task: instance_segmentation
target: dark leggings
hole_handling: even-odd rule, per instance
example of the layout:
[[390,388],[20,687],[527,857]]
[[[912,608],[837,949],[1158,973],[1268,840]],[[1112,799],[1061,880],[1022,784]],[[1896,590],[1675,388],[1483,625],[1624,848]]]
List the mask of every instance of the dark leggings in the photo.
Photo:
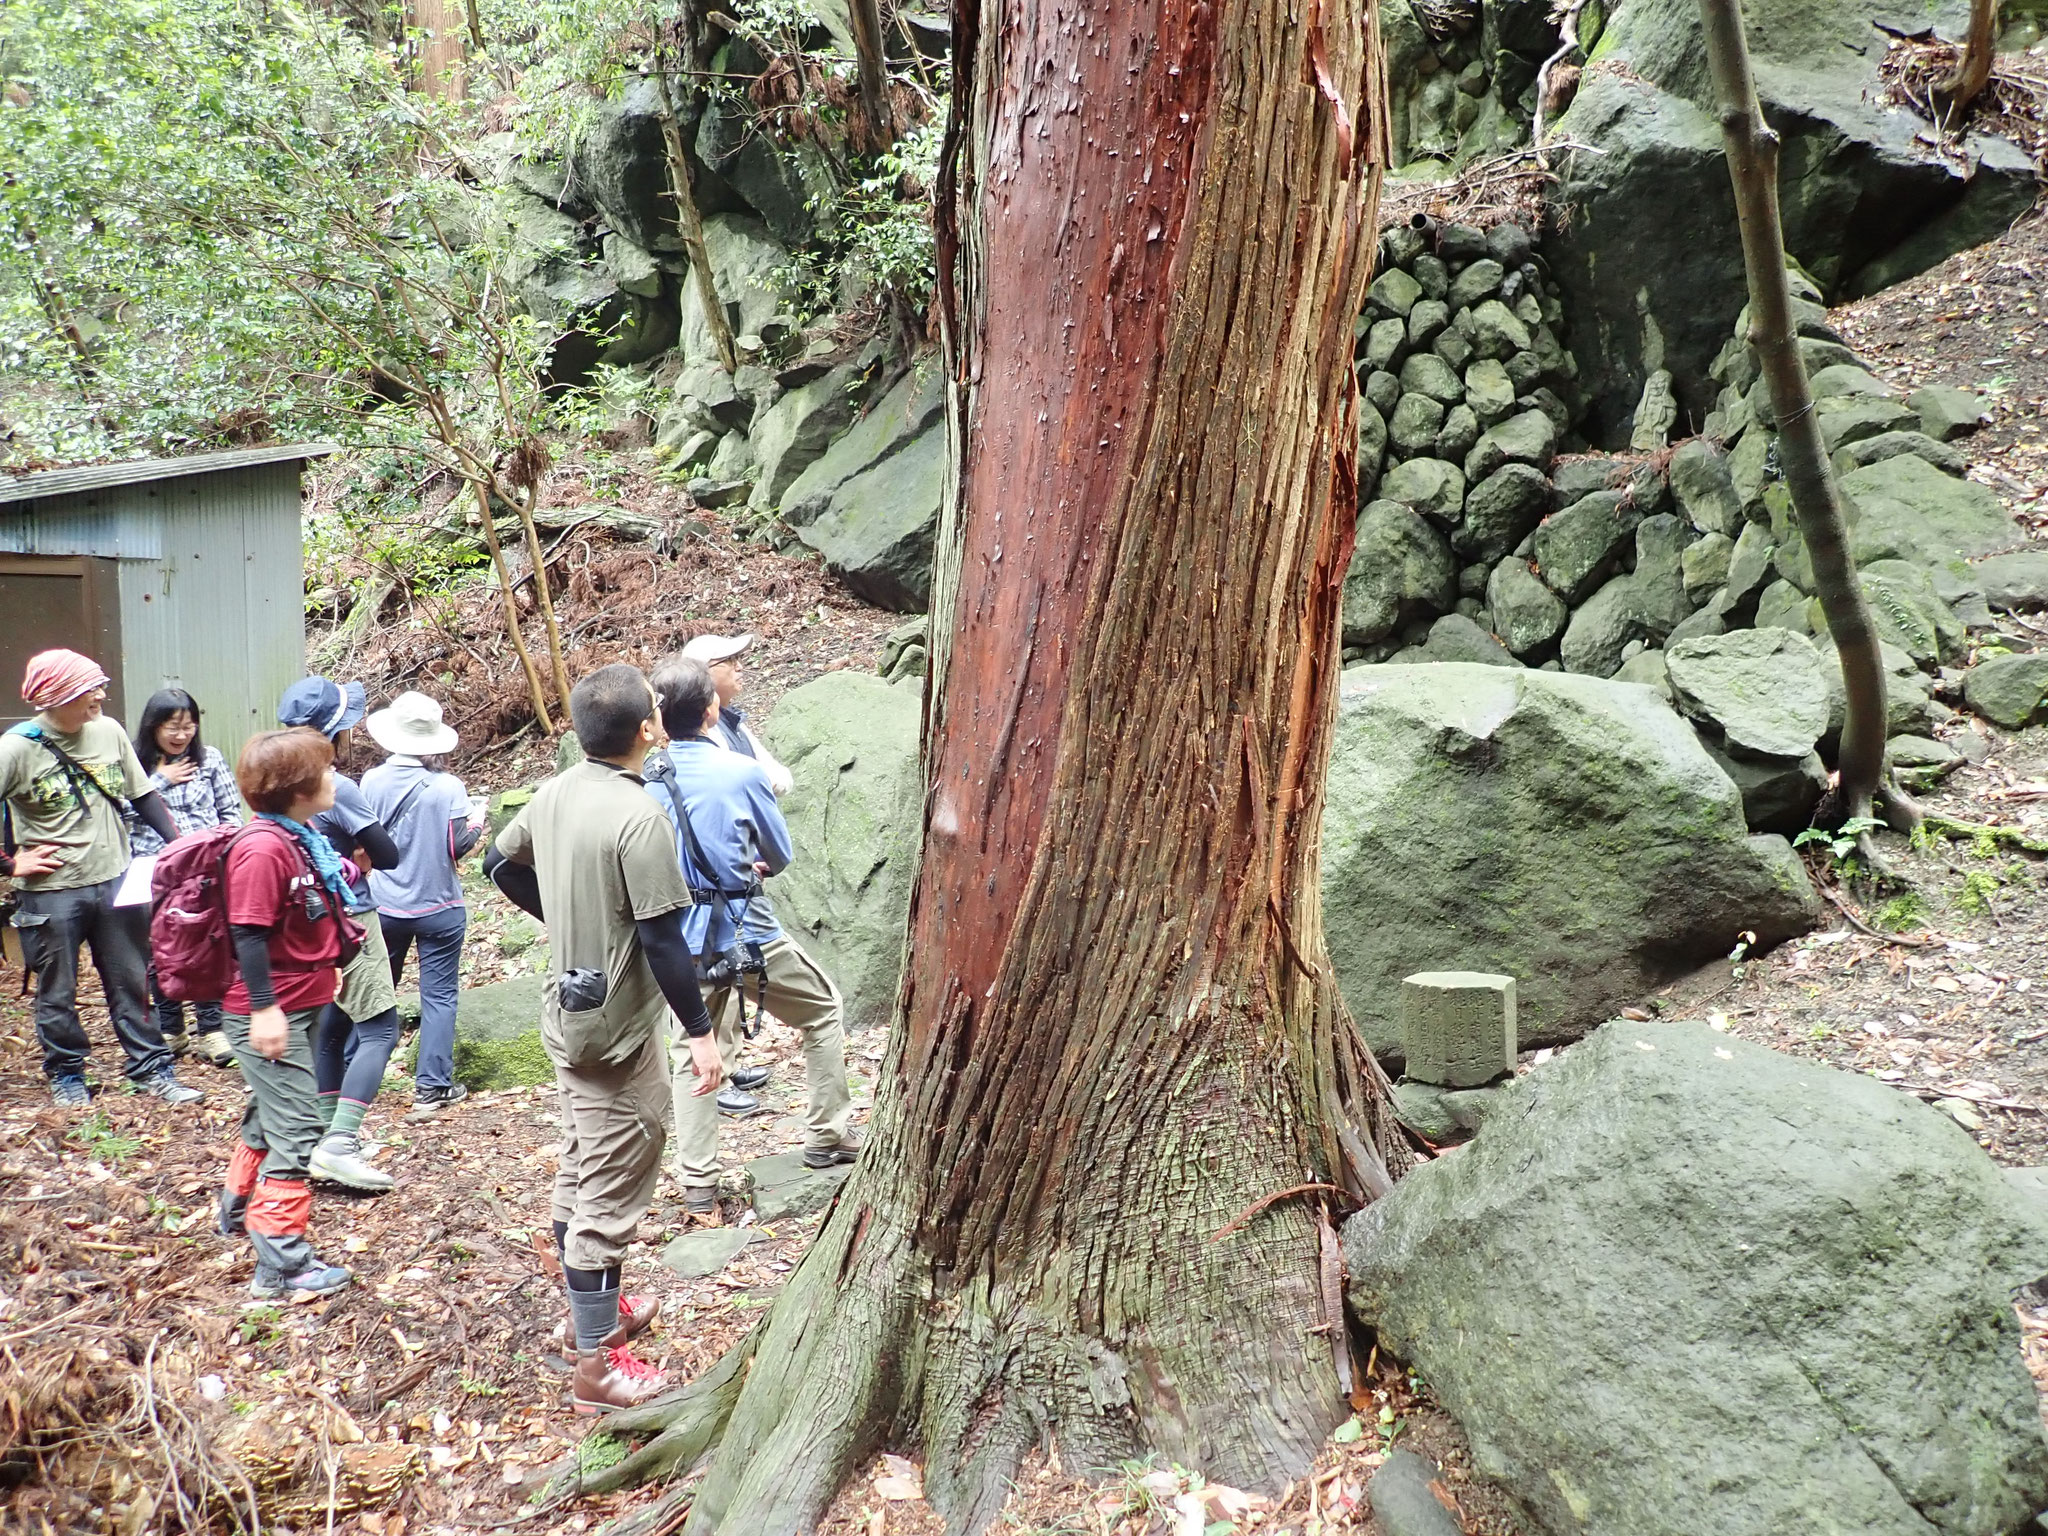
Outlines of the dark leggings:
[[374,1101],[398,1037],[399,1019],[396,1008],[387,1009],[367,1020],[353,1023],[337,1006],[330,1004],[322,1013],[316,1034],[315,1065],[319,1093],[339,1093],[342,1098],[366,1105]]

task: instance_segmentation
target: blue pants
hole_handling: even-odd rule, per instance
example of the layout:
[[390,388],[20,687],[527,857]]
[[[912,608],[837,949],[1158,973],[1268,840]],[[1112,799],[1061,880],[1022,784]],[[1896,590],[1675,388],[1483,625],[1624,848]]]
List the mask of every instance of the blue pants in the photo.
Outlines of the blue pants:
[[380,914],[380,921],[389,951],[394,985],[401,973],[411,945],[417,939],[419,949],[421,1020],[415,1075],[415,1089],[446,1088],[453,1084],[453,1058],[461,956],[467,925],[466,907],[456,906],[414,919]]
[[[159,1028],[166,1038],[185,1035],[187,1029],[185,1004],[165,998],[158,986],[153,964],[148,971],[149,994]],[[203,1034],[223,1030],[223,1011],[220,1001],[203,1001],[192,1004],[195,1033]]]

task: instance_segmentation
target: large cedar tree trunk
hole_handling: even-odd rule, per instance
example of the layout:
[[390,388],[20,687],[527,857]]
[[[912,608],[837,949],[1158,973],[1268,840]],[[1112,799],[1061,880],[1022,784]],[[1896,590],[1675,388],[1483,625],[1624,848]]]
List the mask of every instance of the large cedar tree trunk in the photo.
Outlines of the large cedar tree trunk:
[[966,0],[953,19],[960,76],[941,222],[959,483],[939,539],[924,836],[899,1005],[866,1152],[816,1241],[761,1326],[678,1404],[615,1417],[619,1430],[668,1427],[635,1470],[687,1464],[716,1442],[687,1530],[771,1536],[808,1530],[860,1457],[893,1446],[924,1458],[926,1494],[958,1533],[983,1529],[1025,1449],[1049,1440],[1068,1468],[1101,1468],[1153,1450],[1225,1482],[1273,1490],[1304,1468],[1342,1413],[1346,1350],[1328,1217],[1343,1208],[1308,1183],[1371,1199],[1407,1166],[1379,1073],[1344,1012],[1323,943],[1317,876],[1321,804],[1339,672],[1338,613],[1356,515],[1352,326],[1369,273],[1386,127],[1372,0],[1096,0],[1057,9],[1022,0]]

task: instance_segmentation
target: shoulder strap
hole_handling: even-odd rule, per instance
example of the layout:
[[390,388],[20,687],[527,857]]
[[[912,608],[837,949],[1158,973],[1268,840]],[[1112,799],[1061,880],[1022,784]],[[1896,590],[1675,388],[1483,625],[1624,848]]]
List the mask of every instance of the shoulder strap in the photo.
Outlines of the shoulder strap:
[[674,809],[681,833],[693,863],[709,887],[717,889],[717,873],[698,842],[688,814],[680,795],[675,775],[671,766],[670,771],[659,776],[655,781],[661,784]]
[[431,774],[417,780],[401,797],[388,817],[382,816],[378,818],[387,831],[395,831],[404,813],[418,794],[430,780]]
[[88,771],[72,757],[54,744],[33,722],[27,722],[28,729],[21,729],[21,734],[38,743],[56,758],[72,782],[82,809],[85,797],[77,784],[82,778],[121,815],[126,813],[125,801],[110,792]]

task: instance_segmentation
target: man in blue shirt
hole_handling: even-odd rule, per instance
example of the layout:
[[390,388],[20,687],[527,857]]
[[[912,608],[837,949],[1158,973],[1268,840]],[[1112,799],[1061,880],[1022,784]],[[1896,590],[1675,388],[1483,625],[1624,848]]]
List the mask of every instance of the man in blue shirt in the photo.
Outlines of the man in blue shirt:
[[[792,843],[767,774],[758,763],[729,750],[712,735],[718,726],[719,694],[706,667],[695,659],[677,658],[658,669],[652,679],[670,741],[661,760],[649,755],[647,788],[677,830],[679,858],[695,904],[684,912],[685,937],[699,959],[713,959],[736,945],[757,944],[765,971],[741,974],[736,983],[706,988],[706,1003],[719,1031],[722,1056],[729,1055],[746,998],[801,1034],[808,1093],[804,1164],[817,1169],[854,1161],[860,1145],[849,1129],[851,1102],[845,1067],[841,998],[831,980],[780,927],[758,881],[785,868],[792,858]],[[677,1170],[688,1210],[702,1214],[714,1210],[718,1173],[717,1112],[711,1097],[695,1092],[694,1069],[671,1049],[672,1085],[676,1116]]]

